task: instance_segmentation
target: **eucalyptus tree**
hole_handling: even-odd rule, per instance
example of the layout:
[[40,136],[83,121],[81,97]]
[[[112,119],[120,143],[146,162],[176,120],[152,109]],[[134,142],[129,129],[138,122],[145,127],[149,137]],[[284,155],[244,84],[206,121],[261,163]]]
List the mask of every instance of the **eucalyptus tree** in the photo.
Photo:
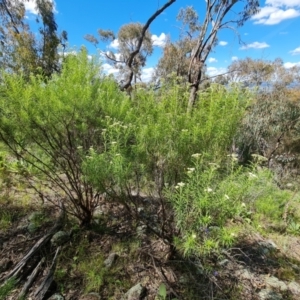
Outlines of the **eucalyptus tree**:
[[36,43],[36,51],[38,55],[37,58],[39,62],[39,66],[43,69],[43,74],[48,77],[55,71],[59,71],[59,58],[58,49],[59,45],[64,45],[67,39],[67,34],[65,30],[59,36],[57,31],[58,27],[55,19],[53,2],[49,0],[36,0],[36,9],[38,10],[40,21],[42,25],[39,29],[40,35],[40,39]]
[[[164,11],[177,0],[169,0],[150,17],[144,25],[137,23],[131,23],[123,25],[118,32],[117,37],[113,31],[100,29],[98,31],[99,36],[102,41],[110,42],[114,41],[119,44],[120,53],[117,55],[110,51],[102,51],[102,53],[110,63],[122,70],[123,78],[120,85],[121,90],[126,90],[130,89],[132,81],[135,78],[140,74],[141,67],[145,66],[147,56],[152,53],[152,46],[151,35],[149,31],[149,28],[152,22]],[[84,37],[96,46],[99,42],[95,36],[89,34]]]
[[223,77],[223,81],[226,83],[234,82],[238,82],[242,84],[247,87],[256,87],[260,90],[266,89],[270,91],[273,90],[285,89],[290,86],[294,84],[300,83],[300,67],[295,65],[288,69],[283,62],[279,57],[274,60],[253,59],[249,57],[246,58],[234,61],[228,68],[228,72]]
[[155,70],[154,76],[153,80],[165,79],[163,80],[168,81],[171,74],[173,74],[177,77],[186,77],[187,72],[188,72],[190,56],[193,41],[188,37],[179,40],[175,42],[168,41],[164,47],[162,56],[159,60]]
[[142,44],[138,53],[133,57],[131,68],[128,67],[126,63],[129,59],[132,52],[134,52],[138,45],[139,39],[141,35],[143,29],[143,25],[139,23],[130,23],[122,26],[118,32],[117,37],[111,35],[109,31],[99,30],[98,32],[102,40],[108,40],[111,42],[118,41],[118,54],[111,51],[105,52],[104,54],[110,64],[119,69],[120,73],[120,78],[123,82],[128,77],[130,77],[130,73],[133,72],[133,78],[135,82],[137,78],[141,75],[141,68],[145,66],[146,62],[147,56],[151,55],[153,51],[153,47],[151,38],[151,34],[149,30],[145,32]]
[[[241,26],[258,11],[259,5],[259,0],[250,0],[246,1],[238,0],[205,0],[206,4],[206,8],[204,11],[203,22],[193,7],[189,7],[180,10],[177,19],[182,22],[185,35],[181,35],[179,42],[167,44],[165,49],[163,58],[159,62],[157,74],[166,74],[170,70],[175,70],[176,73],[185,75],[190,88],[190,95],[188,105],[188,111],[190,111],[196,102],[197,94],[203,80],[205,80],[205,64],[209,55],[217,43],[217,36],[220,30],[225,29],[231,29],[236,32],[237,27]],[[127,43],[131,39],[131,46],[127,45],[122,51],[127,50],[117,56],[111,52],[103,51],[101,52],[109,61],[117,66],[124,68],[126,75],[121,86],[122,90],[129,88],[133,79],[134,75],[138,73],[138,67],[143,67],[145,55],[141,54],[144,50],[143,46],[147,40],[147,34],[149,27],[156,17],[177,0],[169,0],[149,18],[144,26],[130,24],[123,26],[119,32],[127,39]],[[101,40],[121,42],[115,38],[117,36],[110,30],[98,30],[99,35]],[[87,35],[84,37],[95,45],[99,42],[95,36],[91,35]],[[238,7],[238,12],[233,12],[234,7]]]
[[172,82],[174,75],[181,82],[186,82],[188,71],[189,73],[190,62],[192,53],[192,49],[196,46],[197,42],[197,35],[201,29],[201,25],[199,21],[199,17],[196,11],[191,5],[185,8],[181,8],[177,16],[177,21],[181,21],[182,25],[179,30],[180,30],[179,39],[173,42],[168,40],[163,50],[163,54],[159,61],[155,70],[154,79],[162,79],[167,83],[170,79]]
[[[207,80],[205,73],[206,62],[209,55],[217,44],[218,40],[218,33],[224,29],[230,29],[237,33],[237,28],[242,25],[253,15],[258,11],[259,1],[255,0],[244,1],[240,0],[205,0],[206,4],[206,8],[202,18],[192,6],[182,8],[177,16],[177,20],[182,23],[179,40],[175,42],[166,44],[163,55],[158,64],[155,75],[163,77],[171,72],[175,72],[175,74],[184,77],[190,88],[190,93],[188,107],[189,112],[196,102],[198,90],[201,88],[203,81]],[[239,12],[233,12],[233,7],[237,7]]]
[[36,20],[40,25],[39,30],[39,34],[32,32],[29,25],[26,21],[26,14],[25,5],[23,0],[0,0],[0,13],[1,17],[0,24],[0,59],[1,67],[7,71],[21,73],[28,78],[30,74],[41,74],[47,78],[54,72],[59,70],[59,56],[58,51],[59,45],[64,44],[67,39],[67,34],[64,30],[59,36],[54,12],[54,5],[52,1],[48,0],[35,0],[37,15]]
[[[187,75],[190,86],[190,94],[188,106],[189,112],[195,104],[199,87],[203,79],[205,63],[210,53],[216,45],[217,40],[217,36],[220,30],[227,29],[236,30],[236,27],[242,26],[246,21],[258,11],[259,4],[259,0],[250,0],[246,1],[238,0],[205,0],[206,4],[206,8],[204,17],[200,27],[198,25],[198,15],[193,10],[189,8],[182,12],[179,16],[183,23],[188,25],[189,29],[197,32],[196,44],[191,50],[190,62]],[[232,12],[233,7],[239,7],[239,12]]]

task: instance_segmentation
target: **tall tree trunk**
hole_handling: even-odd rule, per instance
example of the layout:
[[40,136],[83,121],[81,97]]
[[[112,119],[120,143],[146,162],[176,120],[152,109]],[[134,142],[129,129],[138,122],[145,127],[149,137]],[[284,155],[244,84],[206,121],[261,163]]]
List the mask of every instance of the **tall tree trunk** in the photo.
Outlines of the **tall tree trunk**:
[[188,106],[187,110],[189,114],[192,110],[196,102],[197,92],[198,92],[199,84],[195,84],[191,87],[190,91],[190,95],[189,98]]
[[[188,106],[187,111],[189,113],[191,112],[196,102],[197,95],[198,89],[199,91],[199,86],[202,81],[203,76],[203,72],[204,62],[207,56],[206,54],[206,56],[203,60],[199,61],[199,59],[194,58],[194,66],[196,69],[196,73],[194,76],[193,80],[191,80],[192,78],[189,74],[189,76],[191,84],[190,90],[190,94]],[[202,50],[199,55],[201,59],[201,56]],[[196,60],[196,64],[195,62]]]

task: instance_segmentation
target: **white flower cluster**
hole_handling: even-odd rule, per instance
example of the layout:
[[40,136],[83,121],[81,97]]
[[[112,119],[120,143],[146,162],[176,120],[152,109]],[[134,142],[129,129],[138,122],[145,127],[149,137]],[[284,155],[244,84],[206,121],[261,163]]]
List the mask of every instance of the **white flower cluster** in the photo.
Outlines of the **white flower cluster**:
[[175,187],[176,189],[181,188],[185,186],[185,183],[181,182],[179,182]]
[[251,178],[258,178],[257,175],[254,174],[250,172],[248,174],[250,179]]
[[187,174],[190,174],[194,172],[195,170],[195,168],[187,168]]
[[236,153],[232,153],[232,154],[226,156],[231,157],[232,160],[234,161],[238,161],[238,155]]

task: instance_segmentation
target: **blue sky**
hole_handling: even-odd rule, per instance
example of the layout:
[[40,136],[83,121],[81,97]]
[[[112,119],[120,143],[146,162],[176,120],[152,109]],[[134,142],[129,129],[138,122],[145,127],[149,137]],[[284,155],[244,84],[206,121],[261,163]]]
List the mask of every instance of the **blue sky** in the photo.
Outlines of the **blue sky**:
[[[209,57],[207,64],[208,73],[212,76],[226,71],[226,67],[234,60],[241,59],[248,57],[259,59],[272,60],[278,57],[282,58],[287,68],[296,64],[300,65],[300,0],[260,0],[261,11],[238,30],[242,41],[247,45],[241,45],[235,33],[230,30],[221,31],[219,35],[219,43]],[[90,54],[96,53],[96,48],[84,39],[84,35],[89,34],[97,35],[97,29],[110,29],[116,32],[124,24],[132,22],[145,23],[150,16],[167,1],[160,0],[84,0],[51,0],[55,2],[56,20],[60,31],[66,30],[68,34],[69,50],[78,49],[83,45],[87,47]],[[201,22],[205,8],[205,0],[178,0],[153,22],[150,29],[155,46],[155,50],[152,56],[148,58],[147,65],[143,71],[143,81],[149,79],[160,56],[167,37],[174,41],[178,38],[180,24],[176,20],[176,15],[181,7],[192,6],[197,10]],[[33,22],[35,18],[35,0],[25,2],[29,23]],[[111,50],[118,54],[117,41],[110,45],[99,44],[99,48],[104,51]],[[115,69],[104,62],[103,66],[107,73],[116,73]]]

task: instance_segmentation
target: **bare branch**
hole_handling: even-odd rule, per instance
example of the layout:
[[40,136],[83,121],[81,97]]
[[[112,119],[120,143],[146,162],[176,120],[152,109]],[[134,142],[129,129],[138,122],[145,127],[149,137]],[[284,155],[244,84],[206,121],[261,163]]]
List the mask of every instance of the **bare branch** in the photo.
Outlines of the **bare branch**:
[[132,69],[132,65],[135,57],[139,52],[141,48],[144,38],[149,27],[154,20],[166,9],[175,2],[177,1],[175,0],[169,0],[167,3],[158,10],[151,16],[143,27],[142,30],[141,35],[138,41],[136,48],[133,52],[131,52],[129,57],[127,61],[126,62],[127,67],[131,70],[126,81],[122,86],[121,88],[122,90],[126,90],[131,84],[133,77],[134,73]]
[[[223,20],[231,10],[236,3],[241,2],[240,0],[223,1],[219,0],[206,0],[206,10],[204,22],[198,38],[197,45],[193,48],[188,73],[188,79],[191,88],[188,109],[190,112],[196,100],[197,92],[203,76],[203,67],[216,41],[218,32],[221,29],[227,28],[234,29],[228,26],[231,23],[237,23],[238,26],[243,24],[243,22],[250,18],[253,14],[257,12],[257,8],[259,4],[256,0],[249,1],[249,3],[245,5],[241,13],[239,15],[241,20],[230,20],[223,23]],[[208,33],[209,26],[211,26],[211,32]]]
[[100,51],[102,55],[103,55],[109,60],[113,61],[115,63],[125,63],[125,61],[123,60],[118,60],[108,55],[107,52],[103,51]]

